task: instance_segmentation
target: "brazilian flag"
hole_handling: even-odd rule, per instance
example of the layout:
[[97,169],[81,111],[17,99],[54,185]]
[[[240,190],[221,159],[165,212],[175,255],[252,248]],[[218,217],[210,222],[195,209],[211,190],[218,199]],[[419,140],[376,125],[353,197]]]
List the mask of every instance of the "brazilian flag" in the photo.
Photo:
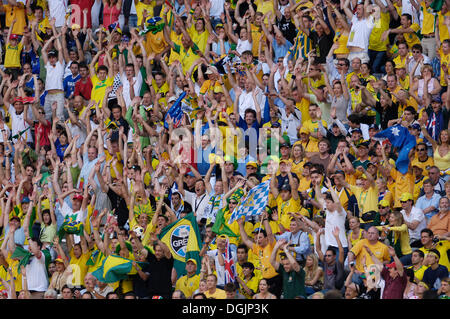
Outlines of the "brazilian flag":
[[72,234],[80,236],[82,236],[84,232],[84,226],[82,222],[78,221],[77,220],[77,214],[73,214],[75,215],[66,215],[66,216],[58,232],[59,239],[61,240],[64,236],[66,234]]
[[178,278],[185,274],[185,262],[190,259],[195,259],[197,263],[197,275],[200,270],[201,260],[199,255],[201,248],[201,238],[200,233],[196,219],[192,212],[184,217],[163,228],[161,232],[158,236],[159,239],[168,246],[174,259],[174,267],[176,270]]
[[[102,265],[96,270],[91,273],[95,276],[99,281],[107,283],[113,283],[122,280],[127,279],[128,275],[132,275],[137,273],[136,269],[134,268],[132,264],[134,260],[129,259],[116,255],[110,255],[104,259]],[[140,262],[136,262],[141,266],[146,263]]]

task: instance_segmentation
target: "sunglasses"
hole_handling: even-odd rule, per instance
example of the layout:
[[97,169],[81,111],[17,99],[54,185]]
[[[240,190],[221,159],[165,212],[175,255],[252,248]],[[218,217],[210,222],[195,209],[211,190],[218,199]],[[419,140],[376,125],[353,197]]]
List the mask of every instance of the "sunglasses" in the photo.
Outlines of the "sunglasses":
[[407,203],[407,201],[399,201],[402,203]]
[[427,149],[423,148],[421,148],[416,150],[420,151],[425,151]]

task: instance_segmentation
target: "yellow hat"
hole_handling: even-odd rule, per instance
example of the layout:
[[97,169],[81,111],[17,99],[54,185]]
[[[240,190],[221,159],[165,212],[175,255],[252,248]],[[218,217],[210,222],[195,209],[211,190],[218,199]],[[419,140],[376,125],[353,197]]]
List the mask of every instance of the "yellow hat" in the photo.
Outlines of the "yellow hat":
[[251,167],[257,168],[258,166],[258,164],[257,163],[253,161],[249,161],[246,165],[246,167],[249,166],[253,166]]
[[304,126],[303,125],[300,129],[299,133],[301,134],[304,133],[308,134],[309,133],[308,129]]
[[188,262],[192,262],[196,265],[197,265],[197,261],[195,259],[191,258],[187,260],[186,263]]
[[367,179],[367,176],[364,174],[363,174],[358,178],[363,179]]
[[400,200],[401,202],[411,200],[413,200],[413,195],[410,193],[403,193],[400,198]]
[[77,24],[72,24],[71,28],[72,30],[77,29],[81,29],[81,26]]
[[50,208],[50,203],[48,199],[45,199],[41,201],[41,209],[42,211],[47,210],[51,209]]
[[223,90],[221,86],[215,85],[214,88],[213,92],[216,93],[223,93]]
[[378,204],[379,206],[386,207],[390,206],[390,205],[388,201],[383,199],[384,200],[380,200]]

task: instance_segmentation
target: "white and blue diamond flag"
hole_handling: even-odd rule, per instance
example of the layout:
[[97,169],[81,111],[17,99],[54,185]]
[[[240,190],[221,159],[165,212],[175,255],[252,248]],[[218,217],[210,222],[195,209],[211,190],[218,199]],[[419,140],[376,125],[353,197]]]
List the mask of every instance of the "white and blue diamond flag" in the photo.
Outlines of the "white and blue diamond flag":
[[268,180],[263,183],[259,184],[250,190],[243,200],[242,199],[238,205],[234,210],[229,220],[229,224],[233,223],[236,220],[244,216],[247,217],[260,215],[264,212],[265,208],[268,203],[268,198],[270,187],[270,180]]

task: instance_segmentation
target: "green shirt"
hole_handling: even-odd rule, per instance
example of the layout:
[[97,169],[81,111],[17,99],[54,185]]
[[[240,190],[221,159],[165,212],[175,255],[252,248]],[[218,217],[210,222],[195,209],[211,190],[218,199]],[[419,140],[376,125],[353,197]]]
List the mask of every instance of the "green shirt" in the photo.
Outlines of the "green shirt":
[[282,276],[283,280],[283,295],[284,299],[294,299],[298,296],[306,297],[305,286],[305,272],[302,267],[298,272],[292,270],[287,273],[281,263],[279,267],[276,271]]

